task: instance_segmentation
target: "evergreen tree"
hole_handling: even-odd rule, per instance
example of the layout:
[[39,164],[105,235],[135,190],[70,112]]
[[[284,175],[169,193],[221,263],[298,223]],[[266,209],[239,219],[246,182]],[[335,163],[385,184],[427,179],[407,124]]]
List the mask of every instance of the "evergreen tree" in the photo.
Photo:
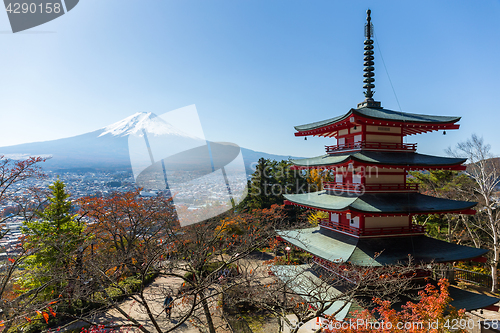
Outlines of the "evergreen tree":
[[268,196],[270,192],[270,188],[272,184],[271,172],[271,161],[267,159],[260,158],[251,179],[248,193],[249,201],[249,207],[253,209],[270,207]]
[[39,219],[23,223],[22,231],[24,235],[23,244],[24,248],[32,253],[25,261],[23,265],[27,272],[23,278],[23,284],[27,287],[34,288],[46,285],[52,285],[45,289],[45,293],[61,292],[61,288],[74,278],[78,270],[79,254],[78,250],[83,242],[84,225],[77,221],[75,216],[71,214],[72,204],[68,199],[70,195],[65,190],[65,184],[59,179],[49,186],[51,194],[48,198],[49,203],[43,211],[38,212]]
[[260,209],[269,208],[274,204],[282,205],[284,201],[283,194],[307,193],[309,187],[304,172],[297,170],[291,170],[292,163],[289,161],[278,161],[261,158],[256,165],[256,169],[248,183],[248,195],[239,206],[239,209],[245,210],[250,209]]

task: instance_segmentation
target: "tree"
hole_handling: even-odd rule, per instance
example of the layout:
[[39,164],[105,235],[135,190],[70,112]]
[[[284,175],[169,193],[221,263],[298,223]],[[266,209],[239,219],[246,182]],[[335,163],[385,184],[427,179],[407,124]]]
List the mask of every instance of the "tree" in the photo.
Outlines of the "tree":
[[[26,211],[27,206],[20,203],[27,203],[18,196],[19,192],[29,189],[27,186],[17,186],[31,178],[40,178],[44,176],[39,165],[40,163],[45,161],[45,159],[38,157],[31,157],[25,160],[13,160],[0,155],[0,204],[3,205],[8,202],[15,202],[19,204],[14,208],[16,213]],[[2,231],[0,235],[3,237],[8,230],[4,229],[4,224],[12,215],[0,219],[0,224],[2,227]]]
[[[354,332],[358,333],[379,332],[394,332],[403,331],[411,333],[444,332],[467,332],[466,325],[456,325],[461,319],[465,321],[465,309],[457,310],[449,305],[451,301],[448,290],[449,282],[445,279],[441,279],[438,284],[438,288],[431,284],[427,284],[424,290],[418,292],[420,299],[416,302],[407,302],[400,311],[395,310],[391,305],[389,301],[384,301],[379,298],[374,298],[373,301],[377,306],[372,311],[366,310],[356,313],[355,317],[345,322],[340,322],[331,317],[324,325],[323,333],[332,333],[343,332],[350,333]],[[453,325],[458,327],[452,330]]]
[[139,190],[123,193],[115,193],[106,197],[86,197],[79,200],[80,214],[89,218],[91,222],[87,231],[90,237],[94,239],[92,249],[97,253],[116,259],[121,264],[116,268],[120,273],[119,277],[133,275],[137,272],[138,264],[142,263],[147,255],[147,251],[152,247],[155,247],[160,240],[165,237],[165,234],[179,228],[175,215],[174,208],[170,199],[162,197],[152,198],[139,198]]
[[[224,291],[220,284],[222,279],[226,289],[240,282],[237,276],[243,275],[239,264],[256,248],[265,246],[274,230],[284,220],[284,211],[281,205],[258,211],[254,214],[227,212],[224,215],[180,228],[170,199],[159,197],[139,199],[137,191],[123,194],[117,193],[105,198],[85,198],[80,201],[81,213],[90,218],[87,231],[95,235],[93,246],[84,250],[84,271],[87,279],[92,281],[92,288],[83,297],[97,301],[104,307],[111,307],[128,320],[117,325],[133,326],[146,333],[152,331],[140,324],[138,318],[126,311],[120,300],[123,296],[130,297],[139,307],[157,333],[174,331],[188,320],[196,325],[201,324],[211,332],[217,332],[218,322],[215,317],[219,314],[218,304]],[[160,312],[154,304],[163,301],[167,295],[173,295],[176,306],[172,314],[174,326],[164,327],[158,319]],[[151,276],[166,277],[183,282],[179,289],[168,286],[156,288],[153,294],[144,291]],[[100,310],[91,310],[84,315],[74,316],[74,320],[83,320],[94,325],[98,324],[91,316]],[[138,288],[132,289],[123,283],[131,279],[138,281]],[[194,220],[198,220],[197,211],[190,211]]]
[[[173,245],[171,255],[183,259],[179,261],[171,261],[166,267],[169,275],[183,278],[186,290],[180,295],[191,300],[193,307],[193,317],[197,314],[196,307],[200,306],[205,319],[204,324],[211,333],[216,332],[217,328],[212,317],[217,302],[232,289],[241,286],[247,289],[251,286],[248,282],[254,278],[253,271],[244,269],[246,261],[252,252],[259,248],[264,247],[275,234],[275,228],[280,228],[287,219],[285,210],[283,206],[273,205],[268,209],[254,210],[251,214],[245,213],[230,213],[217,219],[213,219],[183,228],[181,234],[174,234],[170,240]],[[223,280],[223,287],[219,286]]]
[[[44,197],[39,195],[40,191],[27,185],[26,181],[33,178],[40,178],[44,176],[39,164],[46,160],[40,157],[32,157],[22,160],[12,160],[0,154],[0,205],[5,206],[7,203],[15,205],[10,209],[12,214],[3,214],[0,220],[0,238],[3,238],[10,230],[4,226],[11,218],[22,213],[26,219],[31,219],[33,215],[33,209],[41,205]],[[36,305],[33,304],[32,299],[18,297],[16,282],[18,276],[19,268],[28,254],[20,247],[17,245],[2,249],[7,256],[7,260],[3,262],[0,277],[0,307],[2,310],[2,323],[7,330],[12,324],[14,319],[33,309]],[[34,194],[32,198],[28,199],[29,194]],[[21,194],[27,194],[25,197]]]
[[[260,278],[249,276],[246,284],[241,283],[232,288],[240,288],[239,292],[233,292],[229,299],[231,308],[249,304],[258,309],[263,309],[277,317],[289,327],[290,332],[294,333],[298,331],[300,327],[297,323],[305,323],[317,317],[324,317],[324,313],[332,307],[334,316],[343,311],[349,302],[355,302],[363,306],[371,306],[371,300],[374,296],[392,303],[399,301],[405,296],[411,297],[412,279],[414,274],[420,267],[413,264],[411,258],[405,263],[397,265],[377,267],[365,266],[356,266],[347,262],[337,264],[325,262],[318,263],[318,259],[310,261],[304,257],[304,262],[292,265],[286,254],[282,257],[277,257],[267,262],[272,276],[265,274],[260,274]],[[292,314],[296,317],[296,322],[292,321],[287,315]]]
[[[300,327],[290,320],[287,315],[294,314],[298,322],[305,322],[320,316],[336,303],[347,303],[355,300],[359,304],[370,306],[369,300],[374,295],[391,302],[400,301],[399,297],[412,297],[412,277],[418,269],[426,268],[414,265],[410,257],[407,263],[384,267],[364,267],[354,266],[349,263],[331,264],[328,270],[313,263],[312,268],[304,267],[311,264],[309,255],[300,255],[294,258],[289,258],[284,250],[285,255],[281,257],[276,257],[265,264],[276,267],[268,272],[272,274],[280,275],[279,279],[266,273],[262,274],[256,267],[249,266],[244,269],[250,273],[226,289],[228,308],[249,307],[261,310],[267,310],[273,317],[277,317],[289,327],[291,332],[296,332]],[[281,245],[274,238],[270,245],[277,250]],[[344,307],[336,307],[336,313],[342,311]],[[285,268],[285,274],[280,274],[281,266]],[[298,252],[291,249],[291,253]]]
[[[127,319],[116,326],[132,326],[144,332],[171,332],[187,321],[207,327],[210,332],[216,332],[219,322],[216,317],[221,313],[218,305],[225,290],[247,281],[241,277],[251,276],[250,272],[243,270],[245,260],[255,249],[264,247],[274,235],[275,228],[281,229],[288,216],[283,206],[274,205],[267,209],[254,210],[250,213],[230,211],[221,216],[181,228],[177,220],[171,199],[160,196],[151,198],[140,198],[137,190],[129,193],[115,193],[106,197],[89,197],[78,200],[79,215],[86,218],[87,225],[82,242],[73,253],[66,253],[67,259],[78,271],[78,283],[71,294],[64,293],[63,298],[74,304],[80,304],[80,312],[68,311],[61,307],[57,308],[58,316],[70,317],[75,321],[82,320],[96,326],[95,314],[111,307]],[[166,295],[174,295],[176,306],[172,316],[176,323],[171,327],[164,327],[158,319],[160,313],[156,303],[162,302]],[[155,293],[146,292],[146,286],[154,277],[169,277],[182,282],[182,288],[154,287]],[[144,327],[138,318],[127,311],[122,301],[124,297],[130,297],[142,311],[140,318],[147,317],[154,329]],[[190,211],[194,220],[199,220],[197,211]],[[220,287],[223,279],[225,288]]]
[[[473,227],[479,228],[488,236],[489,240],[488,244],[493,253],[490,262],[492,281],[492,286],[491,291],[495,293],[498,288],[498,264],[500,260],[500,211],[498,208],[498,200],[494,193],[500,181],[500,161],[490,153],[491,146],[484,143],[483,139],[474,134],[469,139],[460,143],[458,143],[455,150],[448,149],[448,153],[455,156],[460,156],[468,159],[467,168],[465,172],[477,185],[474,189],[474,193],[481,202],[480,212],[477,219],[469,221]],[[483,216],[483,212],[485,218],[480,218]]]
[[284,199],[283,194],[306,193],[309,191],[309,186],[307,181],[305,172],[298,170],[291,170],[292,163],[289,161],[277,161],[261,158],[256,166],[256,170],[252,175],[252,177],[248,184],[248,196],[240,203],[239,208],[244,210],[255,209],[269,208],[274,204],[283,204]]
[[24,260],[22,267],[27,271],[22,280],[24,287],[30,289],[44,287],[44,294],[49,297],[54,294],[60,294],[66,286],[72,283],[75,284],[78,276],[77,268],[78,258],[75,254],[84,241],[83,233],[85,226],[72,213],[72,203],[68,199],[70,195],[65,190],[65,184],[58,179],[49,187],[51,194],[48,199],[49,204],[41,211],[37,213],[38,219],[24,222],[22,229],[24,236],[22,247],[31,254]]
[[307,172],[306,177],[307,181],[309,184],[309,192],[312,192],[319,191],[323,190],[323,185],[324,183],[329,181],[333,181],[334,179],[332,176],[331,170],[312,169]]
[[324,211],[310,211],[308,215],[308,220],[310,224],[317,227],[321,220],[328,219],[329,217],[328,213]]
[[[470,193],[474,192],[475,182],[468,176],[464,173],[450,170],[430,170],[425,172],[417,171],[410,171],[410,175],[409,182],[419,184],[419,191],[424,194],[446,199],[468,201],[471,197]],[[441,215],[435,214],[433,215],[417,215],[413,217],[419,223],[426,226],[426,231],[431,237],[461,244],[466,243],[472,243],[477,247],[479,247],[474,229],[468,224],[466,215],[447,214]]]

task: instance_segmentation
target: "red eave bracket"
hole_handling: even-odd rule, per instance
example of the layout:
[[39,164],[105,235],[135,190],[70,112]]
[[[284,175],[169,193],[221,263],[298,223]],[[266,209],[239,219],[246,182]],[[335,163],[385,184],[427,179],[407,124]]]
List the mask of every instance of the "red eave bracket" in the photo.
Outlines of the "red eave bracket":
[[357,124],[356,119],[357,121],[357,117],[355,117],[354,121],[349,120],[354,116],[351,115],[338,122],[331,124],[318,128],[306,131],[299,131],[293,134],[296,136],[306,136],[310,135],[315,136],[315,135],[322,136],[321,134],[328,133],[333,131],[337,131],[341,129],[349,128],[351,123],[352,124]]
[[461,214],[470,215],[474,215],[476,214],[476,210],[472,209],[467,209],[467,210],[456,212],[451,212],[454,213]]
[[[366,216],[403,216],[411,214],[414,215],[440,214],[448,213],[448,212],[437,212],[433,211],[417,212],[413,212],[383,213],[371,213],[359,211],[355,210],[350,207],[350,209],[345,209],[341,211],[336,211],[327,209],[323,209],[310,206],[303,205],[301,204],[295,203],[289,200],[284,200],[284,205],[289,205],[296,206],[308,209],[316,210],[320,211],[341,213],[348,212],[357,212],[361,215]],[[473,215],[477,212],[472,209],[469,209],[461,211],[450,211],[449,213],[454,214],[459,214]]]
[[[293,134],[296,136],[301,136],[316,135],[321,136],[321,134],[330,132],[333,130],[338,130],[342,127],[349,127],[345,124],[354,124],[358,125],[362,124],[373,125],[381,125],[398,127],[402,127],[403,131],[402,135],[409,135],[442,130],[448,130],[459,129],[460,125],[453,123],[417,123],[398,121],[383,120],[367,118],[357,114],[348,113],[345,118],[335,123],[311,130],[305,131],[299,131]],[[349,120],[354,116],[354,121]]]
[[466,165],[453,165],[443,166],[445,165],[437,166],[432,166],[416,165],[412,166],[402,165],[378,164],[372,163],[364,163],[356,161],[350,159],[342,163],[329,165],[315,166],[302,166],[294,165],[289,168],[292,170],[296,170],[319,169],[332,169],[336,168],[345,167],[352,163],[354,168],[361,167],[375,167],[393,169],[418,170],[428,170],[432,169],[445,170],[452,170],[461,171],[466,170]]
[[487,262],[487,258],[486,258],[482,256],[478,257],[477,257],[470,260],[471,261],[483,263],[486,263]]
[[417,215],[437,214],[459,214],[470,215],[474,215],[476,214],[476,210],[472,209],[465,209],[467,210],[455,211],[442,211],[438,212],[434,211],[425,211],[412,213],[412,214]]
[[487,307],[482,308],[486,310],[498,312],[500,308],[500,307],[495,305],[491,305]]
[[349,212],[349,210],[340,211],[336,211],[325,209],[318,208],[310,206],[299,204],[288,200],[284,200],[284,204],[286,205],[290,205],[308,209],[313,210],[328,212]]

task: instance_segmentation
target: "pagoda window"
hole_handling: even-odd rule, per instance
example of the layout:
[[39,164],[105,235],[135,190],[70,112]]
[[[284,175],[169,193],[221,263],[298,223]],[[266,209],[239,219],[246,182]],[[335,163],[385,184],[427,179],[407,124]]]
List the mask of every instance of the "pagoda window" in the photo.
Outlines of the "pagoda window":
[[343,181],[343,175],[341,174],[336,174],[335,179],[337,183],[342,183]]
[[361,184],[362,182],[362,175],[360,174],[353,173],[352,179],[352,183],[355,184]]
[[362,135],[355,135],[354,138],[354,143],[361,142],[362,140]]
[[360,220],[359,216],[355,216],[357,217],[352,218],[350,222],[350,226],[355,228],[359,228],[360,224]]
[[345,145],[345,138],[343,137],[338,139],[338,143],[339,147],[341,145]]
[[331,213],[331,222],[335,222],[338,223],[339,221],[339,214],[337,213]]

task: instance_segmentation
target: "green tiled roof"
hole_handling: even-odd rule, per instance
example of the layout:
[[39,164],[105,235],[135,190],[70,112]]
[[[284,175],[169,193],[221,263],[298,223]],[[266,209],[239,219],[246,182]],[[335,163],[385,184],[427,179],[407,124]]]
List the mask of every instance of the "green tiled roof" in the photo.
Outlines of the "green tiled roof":
[[297,166],[304,166],[308,167],[317,166],[325,166],[342,164],[350,160],[377,165],[413,166],[451,166],[463,164],[467,159],[457,158],[441,157],[421,154],[413,152],[392,152],[370,151],[358,151],[346,153],[328,154],[316,157],[304,159],[292,160],[292,163]]
[[382,108],[361,108],[359,109],[353,109],[353,112],[369,118],[389,120],[398,121],[417,122],[422,123],[446,123],[455,122],[459,121],[461,117],[451,116],[440,116],[432,115],[416,114],[399,111],[394,111]]
[[449,304],[453,306],[457,309],[464,309],[468,311],[487,307],[496,303],[500,301],[500,299],[493,297],[464,290],[451,286],[449,288],[450,297],[454,300]]
[[[338,234],[337,237],[333,238],[321,232],[319,227],[314,228],[300,229],[293,230],[281,231],[277,232],[279,236],[296,246],[306,251],[331,262],[340,261],[345,262],[349,261],[352,254],[356,248],[358,239],[346,235]],[[367,256],[365,265],[368,265],[373,261]]]
[[298,131],[304,131],[311,130],[323,127],[335,123],[348,117],[351,113],[351,111],[350,110],[347,114],[339,116],[329,119],[312,123],[297,126],[293,127]]
[[421,213],[425,212],[434,213],[459,211],[469,209],[475,206],[476,202],[459,201],[446,199],[438,198],[417,193],[367,193],[359,196],[351,195],[332,195],[324,191],[309,193],[283,195],[286,199],[294,203],[314,208],[332,211],[343,211],[348,209],[361,212],[372,213]]
[[[332,286],[329,286],[318,277],[312,270],[312,265],[280,265],[270,267],[274,274],[294,292],[298,294],[302,294],[311,295],[308,297],[304,297],[307,302],[314,306],[317,299],[325,301],[339,299],[342,291]],[[489,296],[460,289],[450,285],[448,289],[452,300],[449,304],[457,309],[463,309],[470,311],[487,307],[500,301],[499,298]],[[363,311],[362,307],[358,305],[356,301],[347,302],[339,300],[334,302],[328,309],[323,312],[324,315],[331,315],[343,306],[343,309],[335,316],[337,320],[342,321],[349,318],[358,318],[353,316],[354,311]],[[399,311],[405,301],[392,305]],[[318,285],[326,287],[321,291],[318,290]],[[431,281],[431,283],[436,284],[436,282]]]
[[[300,295],[309,295],[301,297],[308,303],[317,308],[322,304],[317,301],[328,302],[324,305],[331,305],[322,314],[331,316],[341,308],[343,309],[334,317],[341,322],[348,314],[352,303],[341,300],[342,292],[332,286],[327,285],[311,271],[311,265],[276,265],[270,267],[273,273],[291,290]],[[332,305],[329,304],[330,300],[334,301]],[[324,288],[319,288],[319,286],[324,286]]]
[[299,126],[295,126],[296,131],[306,131],[315,129],[330,125],[347,118],[352,114],[357,114],[369,118],[384,120],[417,123],[424,123],[428,124],[435,123],[453,123],[459,121],[461,117],[447,116],[443,116],[425,115],[409,113],[398,111],[394,111],[382,108],[368,108],[364,108],[356,109],[352,109],[348,112],[346,114],[329,119]]
[[375,266],[392,265],[406,261],[409,253],[416,262],[446,262],[472,259],[485,254],[488,250],[475,248],[454,244],[424,236],[385,237],[375,238],[355,238],[332,231],[317,227],[312,228],[283,231],[278,231],[278,235],[288,242],[314,255],[329,261],[347,261],[360,266]]

